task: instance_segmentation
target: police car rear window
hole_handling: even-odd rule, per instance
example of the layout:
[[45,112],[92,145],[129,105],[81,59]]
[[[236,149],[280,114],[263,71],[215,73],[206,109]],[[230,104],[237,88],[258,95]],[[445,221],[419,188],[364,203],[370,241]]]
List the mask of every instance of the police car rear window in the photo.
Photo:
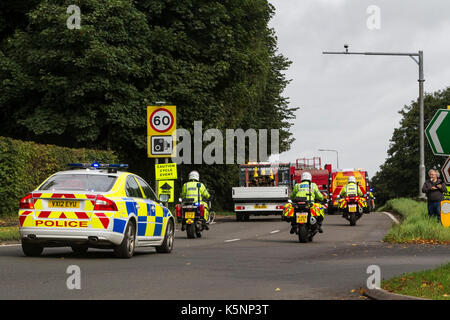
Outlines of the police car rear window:
[[45,182],[38,190],[68,190],[79,191],[102,192],[106,192],[110,190],[114,184],[117,179],[117,176],[90,174],[57,174],[52,177]]

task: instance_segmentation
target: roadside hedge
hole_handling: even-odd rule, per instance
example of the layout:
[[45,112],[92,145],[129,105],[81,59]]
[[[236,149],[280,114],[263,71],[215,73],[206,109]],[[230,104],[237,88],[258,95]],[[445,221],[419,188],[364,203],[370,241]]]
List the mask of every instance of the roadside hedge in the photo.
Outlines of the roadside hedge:
[[75,162],[89,163],[96,161],[107,163],[117,163],[119,159],[114,153],[110,151],[86,149],[74,149],[50,145],[44,145],[31,142],[27,142],[4,137],[0,137],[0,216],[12,215],[17,213],[20,199],[34,189],[50,175],[58,171],[67,169],[67,164]]

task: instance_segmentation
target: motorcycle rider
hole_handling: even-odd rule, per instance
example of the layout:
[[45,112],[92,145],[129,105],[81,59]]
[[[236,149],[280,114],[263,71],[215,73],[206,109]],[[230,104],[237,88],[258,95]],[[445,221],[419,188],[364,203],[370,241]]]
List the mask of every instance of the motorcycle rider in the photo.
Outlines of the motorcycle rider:
[[[203,226],[206,230],[210,230],[209,229],[205,222],[209,220],[209,205],[203,200],[207,200],[210,198],[210,194],[203,183],[199,182],[199,173],[197,171],[193,171],[189,173],[188,178],[189,181],[184,184],[182,188],[181,197],[183,199],[190,198],[194,199],[194,202],[200,202],[200,205],[203,205],[205,209],[204,212],[204,217]],[[198,183],[200,183],[200,188],[196,187]],[[200,199],[197,198],[200,194]]]
[[356,178],[353,176],[349,176],[347,185],[343,187],[340,193],[340,197],[353,196],[363,196],[363,194],[361,190],[357,184],[356,183]]
[[[312,175],[308,172],[303,172],[301,176],[301,183],[296,183],[290,196],[291,200],[298,198],[305,198],[312,201],[314,206],[319,209],[316,212],[319,214],[315,217],[317,221],[318,229],[319,233],[323,233],[322,227],[322,222],[324,218],[324,208],[320,204],[315,202],[316,199],[320,201],[325,199],[324,195],[321,193],[317,185],[312,181]],[[290,233],[292,234],[295,232],[292,226]]]
[[341,209],[344,201],[345,201],[345,197],[350,196],[358,196],[363,197],[363,194],[356,182],[356,178],[353,176],[349,176],[347,185],[344,186],[341,191],[339,195],[341,200],[340,199],[341,205],[340,204]]

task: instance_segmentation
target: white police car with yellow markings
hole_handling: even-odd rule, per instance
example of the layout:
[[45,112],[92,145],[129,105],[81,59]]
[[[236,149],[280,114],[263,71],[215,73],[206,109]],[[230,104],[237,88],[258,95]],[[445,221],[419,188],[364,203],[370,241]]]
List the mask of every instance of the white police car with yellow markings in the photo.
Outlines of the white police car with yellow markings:
[[76,170],[61,171],[51,176],[33,191],[21,199],[19,212],[20,234],[23,252],[28,256],[39,256],[45,247],[53,247],[70,246],[76,254],[86,252],[89,247],[105,249],[113,249],[117,257],[130,259],[136,247],[155,247],[157,252],[168,253],[173,249],[175,222],[172,213],[161,203],[168,201],[168,195],[162,195],[159,200],[150,186],[140,176],[127,172],[119,172],[118,169],[128,168],[128,165],[102,165],[94,162],[93,164],[71,164]]

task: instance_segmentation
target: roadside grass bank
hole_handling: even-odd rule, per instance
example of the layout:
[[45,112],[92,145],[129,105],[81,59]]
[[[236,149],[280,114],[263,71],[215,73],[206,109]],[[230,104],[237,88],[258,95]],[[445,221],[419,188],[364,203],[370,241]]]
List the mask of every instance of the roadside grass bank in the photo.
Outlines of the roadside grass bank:
[[410,273],[406,273],[388,280],[382,281],[381,285],[382,289],[393,293],[435,300],[450,300],[450,262],[435,269]]
[[450,228],[445,228],[434,219],[429,219],[427,211],[427,206],[426,202],[418,201],[405,198],[400,198],[387,201],[385,205],[377,211],[388,211],[400,215],[402,219],[401,223],[394,225],[388,232],[383,239],[383,241],[398,243],[432,244],[450,244]]
[[0,227],[0,242],[3,241],[18,241],[20,240],[19,231],[17,226],[12,226],[8,227]]

